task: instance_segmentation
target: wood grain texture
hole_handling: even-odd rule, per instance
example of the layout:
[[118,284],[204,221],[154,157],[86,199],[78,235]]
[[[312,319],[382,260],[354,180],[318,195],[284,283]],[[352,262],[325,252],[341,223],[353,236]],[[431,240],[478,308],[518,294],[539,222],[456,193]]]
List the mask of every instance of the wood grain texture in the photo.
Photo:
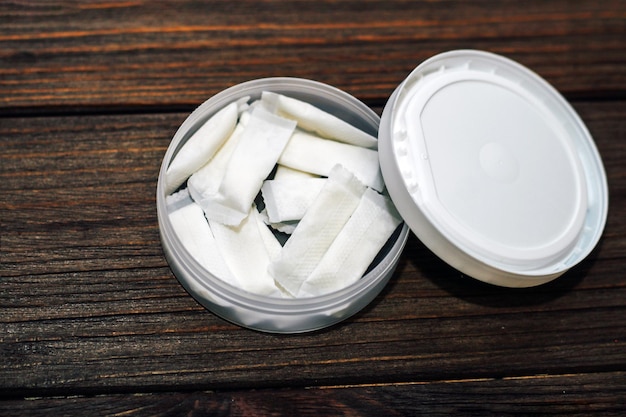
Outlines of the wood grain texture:
[[2,273],[0,306],[2,331],[0,383],[4,395],[58,395],[161,390],[172,388],[195,390],[376,383],[411,383],[450,379],[521,377],[529,375],[620,371],[626,367],[625,345],[626,283],[622,269],[626,243],[623,132],[626,104],[577,103],[605,158],[612,198],[606,234],[594,254],[559,280],[536,289],[510,290],[479,284],[445,265],[412,237],[390,286],[368,307],[349,321],[322,332],[287,337],[257,333],[228,324],[200,307],[179,285],[162,256],[156,220],[154,194],[159,164],[169,140],[184,114],[173,114],[1,119],[2,149],[0,192],[9,197],[0,203],[2,228]]
[[[625,415],[626,345],[626,4],[622,1],[294,1],[67,1],[0,2],[0,359],[0,415],[213,415],[236,416],[303,415]],[[156,183],[160,165],[171,138],[192,109],[218,91],[245,80],[273,75],[305,77],[327,82],[355,95],[379,112],[394,88],[418,63],[439,52],[459,48],[476,48],[501,53],[529,66],[557,87],[573,104],[594,137],[606,169],[610,195],[609,217],[601,242],[587,259],[557,280],[537,288],[514,290],[483,285],[444,264],[412,235],[390,284],[369,306],[343,323],[315,333],[285,336],[265,334],[234,326],[202,308],[179,284],[163,257],[156,216]]]
[[188,109],[228,86],[251,79],[279,75],[315,79],[337,86],[372,104],[382,104],[396,86],[418,63],[439,52],[464,48],[483,49],[506,55],[532,68],[570,98],[624,97],[626,90],[626,57],[623,50],[626,33],[626,5],[620,0],[602,1],[476,1],[241,1],[203,2],[183,1],[125,2],[90,2],[66,1],[7,3],[0,5],[0,113],[11,114],[30,112],[78,112],[163,106]]
[[[182,415],[191,416],[207,416],[258,417],[282,415],[287,416],[434,416],[467,415],[496,416],[545,415],[584,416],[588,415],[621,416],[624,411],[620,403],[626,394],[626,374],[619,372],[612,373],[539,376],[516,378],[436,381],[429,383],[322,387],[318,388],[244,391],[134,394],[105,395],[94,397],[77,397],[66,399],[30,398],[26,401],[0,401],[0,413],[8,417],[34,413],[53,415],[80,415],[87,412],[99,415],[160,416]],[[615,388],[607,391],[607,386]],[[586,398],[582,404],[580,398]]]

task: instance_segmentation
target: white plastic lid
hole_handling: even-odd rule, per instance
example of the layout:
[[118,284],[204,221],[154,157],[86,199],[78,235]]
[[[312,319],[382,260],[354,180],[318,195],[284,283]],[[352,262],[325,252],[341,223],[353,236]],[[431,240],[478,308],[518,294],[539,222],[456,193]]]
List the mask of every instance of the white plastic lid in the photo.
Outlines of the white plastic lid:
[[391,197],[410,228],[433,252],[460,271],[480,280],[503,286],[522,287],[537,285],[554,279],[586,257],[599,240],[606,221],[608,202],[606,178],[600,157],[588,131],[576,113],[555,89],[536,74],[511,60],[487,52],[463,50],[440,54],[419,65],[395,91],[383,112],[379,134],[379,152],[382,172]]

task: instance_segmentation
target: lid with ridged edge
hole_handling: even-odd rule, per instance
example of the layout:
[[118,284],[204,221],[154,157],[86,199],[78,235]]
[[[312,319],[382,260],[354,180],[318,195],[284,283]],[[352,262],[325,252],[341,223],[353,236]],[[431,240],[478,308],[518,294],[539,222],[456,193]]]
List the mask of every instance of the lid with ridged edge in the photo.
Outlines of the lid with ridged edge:
[[606,221],[608,206],[608,189],[602,161],[588,130],[574,110],[558,92],[538,75],[512,60],[487,52],[460,49],[434,56],[417,67],[394,92],[384,109],[379,132],[379,153],[381,168],[389,193],[402,216],[417,237],[439,257],[462,272],[482,281],[509,287],[527,287],[542,284],[559,276],[586,257],[598,242]]

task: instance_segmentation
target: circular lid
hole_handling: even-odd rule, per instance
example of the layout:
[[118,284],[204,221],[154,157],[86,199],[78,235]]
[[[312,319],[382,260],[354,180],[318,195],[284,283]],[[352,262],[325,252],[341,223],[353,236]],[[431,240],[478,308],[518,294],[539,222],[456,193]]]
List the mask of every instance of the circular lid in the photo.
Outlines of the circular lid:
[[558,276],[585,257],[597,243],[606,220],[608,191],[602,163],[591,137],[579,117],[557,91],[537,75],[519,64],[497,55],[478,51],[451,51],[431,58],[416,68],[397,89],[384,110],[381,123],[379,149],[382,169],[389,192],[404,219],[419,238],[439,256],[458,269],[476,278],[499,285],[520,287],[540,284]]

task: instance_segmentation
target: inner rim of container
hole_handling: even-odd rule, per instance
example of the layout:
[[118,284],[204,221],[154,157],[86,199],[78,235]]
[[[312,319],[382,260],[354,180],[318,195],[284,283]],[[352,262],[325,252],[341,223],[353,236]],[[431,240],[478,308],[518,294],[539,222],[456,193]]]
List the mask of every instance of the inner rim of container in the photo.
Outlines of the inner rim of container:
[[[276,298],[254,294],[232,286],[213,275],[199,264],[182,246],[168,219],[163,185],[165,172],[178,151],[190,136],[210,117],[226,105],[242,97],[260,98],[262,91],[269,91],[289,95],[331,112],[342,110],[342,119],[371,134],[376,136],[380,119],[371,109],[355,98],[334,87],[311,80],[285,77],[277,77],[248,81],[220,92],[205,102],[189,115],[177,131],[167,150],[161,166],[157,188],[157,199],[158,213],[165,244],[193,280],[207,290],[213,291],[233,304],[266,312],[273,312],[283,314],[294,314],[324,310],[349,302],[378,283],[400,255],[408,235],[408,227],[404,222],[398,227],[362,277],[355,283],[343,289],[321,296],[301,298]],[[347,109],[349,117],[343,117]]]

